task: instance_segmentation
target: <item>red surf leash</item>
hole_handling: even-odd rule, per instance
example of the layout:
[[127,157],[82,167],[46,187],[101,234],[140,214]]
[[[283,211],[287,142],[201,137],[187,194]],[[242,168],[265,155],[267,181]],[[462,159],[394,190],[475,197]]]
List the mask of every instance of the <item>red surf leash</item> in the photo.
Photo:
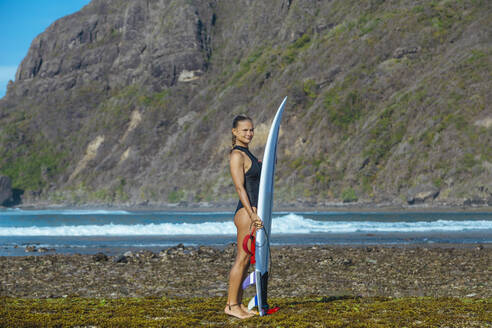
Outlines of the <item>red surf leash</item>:
[[[251,256],[250,262],[251,264],[255,264],[256,263],[255,256],[255,239],[254,235],[255,231],[255,227],[253,227],[250,234],[246,235],[243,240],[243,248],[247,254]],[[248,246],[248,241],[251,241],[250,246],[251,244],[251,250]]]

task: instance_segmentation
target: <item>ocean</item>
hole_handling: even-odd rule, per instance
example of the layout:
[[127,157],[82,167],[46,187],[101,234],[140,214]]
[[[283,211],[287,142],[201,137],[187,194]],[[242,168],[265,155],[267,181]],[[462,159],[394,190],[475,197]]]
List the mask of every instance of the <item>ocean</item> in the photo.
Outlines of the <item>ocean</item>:
[[[148,249],[157,252],[181,243],[187,246],[215,246],[222,247],[235,241],[235,229],[232,212],[203,212],[99,210],[37,210],[8,209],[0,211],[0,256],[8,256],[33,255],[51,253],[68,253],[91,254],[98,252],[114,255],[130,250]],[[271,245],[392,245],[415,244],[479,244],[492,243],[492,212],[405,212],[274,212],[272,226]],[[27,245],[53,250],[44,253],[24,251]]]

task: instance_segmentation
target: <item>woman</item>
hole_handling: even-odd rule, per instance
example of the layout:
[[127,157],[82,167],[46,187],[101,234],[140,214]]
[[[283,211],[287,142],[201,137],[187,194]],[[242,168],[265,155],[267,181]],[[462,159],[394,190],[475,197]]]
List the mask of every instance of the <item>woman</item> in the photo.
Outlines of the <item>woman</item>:
[[248,147],[254,135],[254,128],[252,120],[248,116],[239,115],[233,119],[232,138],[232,144],[233,148],[230,155],[230,168],[232,179],[239,197],[239,201],[234,218],[234,222],[237,229],[237,256],[230,272],[227,304],[225,309],[225,313],[242,319],[252,317],[255,313],[248,310],[242,303],[242,292],[241,283],[246,277],[250,261],[250,257],[242,247],[243,240],[249,233],[252,227],[259,229],[263,227],[262,222],[256,213],[257,209],[258,193],[261,169],[261,165],[254,155],[251,154]]

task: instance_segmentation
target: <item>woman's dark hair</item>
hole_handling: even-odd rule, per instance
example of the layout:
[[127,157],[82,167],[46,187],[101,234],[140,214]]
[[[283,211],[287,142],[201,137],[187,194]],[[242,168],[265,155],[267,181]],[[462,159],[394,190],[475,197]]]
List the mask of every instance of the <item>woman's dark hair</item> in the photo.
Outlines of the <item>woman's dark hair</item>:
[[[232,128],[237,128],[238,124],[240,121],[244,121],[248,120],[252,122],[252,119],[249,117],[245,115],[237,115],[233,120]],[[232,148],[234,148],[236,142],[236,138],[234,134],[232,134]]]

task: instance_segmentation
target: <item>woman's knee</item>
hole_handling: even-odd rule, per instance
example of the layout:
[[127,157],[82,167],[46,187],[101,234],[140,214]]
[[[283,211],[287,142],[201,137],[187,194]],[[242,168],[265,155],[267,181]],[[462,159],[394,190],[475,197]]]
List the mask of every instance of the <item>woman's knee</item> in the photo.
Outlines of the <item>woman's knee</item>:
[[242,253],[238,253],[238,254],[236,257],[236,263],[242,267],[247,266],[249,265],[250,261],[250,256],[244,252],[240,252]]

